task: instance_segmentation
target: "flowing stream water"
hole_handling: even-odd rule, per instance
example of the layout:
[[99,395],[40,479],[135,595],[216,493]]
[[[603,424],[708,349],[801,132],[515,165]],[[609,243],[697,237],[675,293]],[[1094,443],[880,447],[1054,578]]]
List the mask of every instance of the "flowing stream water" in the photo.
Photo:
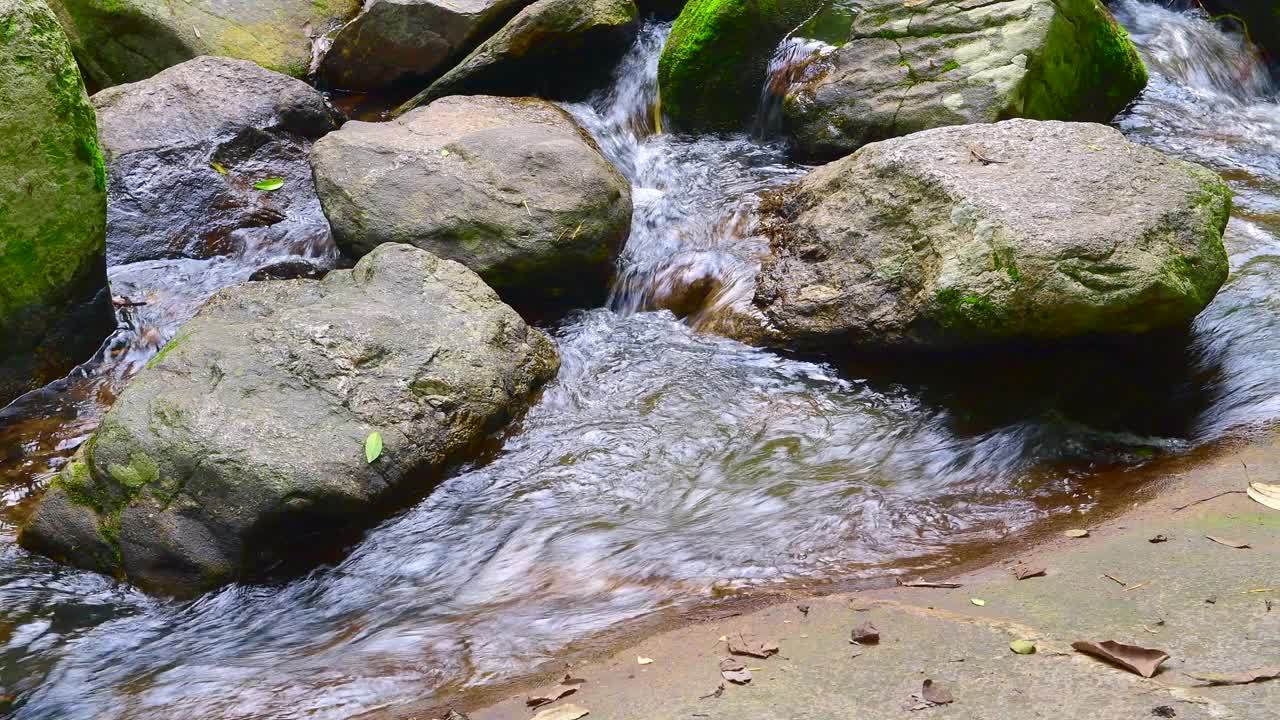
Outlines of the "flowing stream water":
[[[463,468],[421,502],[375,528],[344,556],[304,577],[271,584],[236,584],[188,603],[155,599],[93,574],[58,566],[13,545],[13,526],[31,497],[90,431],[120,388],[210,293],[261,266],[238,257],[134,265],[111,269],[114,292],[147,299],[95,360],[64,380],[0,411],[0,696],[11,696],[8,714],[22,720],[339,718],[512,677],[603,631],[761,589],[865,580],[947,566],[1043,522],[1129,495],[1145,475],[1140,470],[1280,417],[1280,104],[1270,78],[1236,36],[1219,31],[1200,15],[1126,0],[1113,5],[1146,57],[1153,79],[1144,96],[1116,122],[1133,139],[1220,170],[1240,195],[1227,235],[1233,276],[1188,335],[1137,348],[1104,348],[899,368],[791,357],[745,346],[708,333],[748,311],[752,274],[765,243],[752,234],[755,193],[803,175],[781,146],[745,137],[689,137],[655,133],[656,61],[669,25],[648,23],[608,87],[586,103],[568,106],[635,187],[635,221],[609,306],[576,313],[553,326],[564,369],[487,462]],[[304,251],[331,260],[332,247]]]

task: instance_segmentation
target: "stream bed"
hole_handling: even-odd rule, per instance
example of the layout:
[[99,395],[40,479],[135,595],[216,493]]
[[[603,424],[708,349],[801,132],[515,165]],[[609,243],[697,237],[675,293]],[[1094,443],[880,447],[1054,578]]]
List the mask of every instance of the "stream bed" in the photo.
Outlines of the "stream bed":
[[[656,63],[669,24],[648,23],[607,87],[585,103],[566,105],[636,188],[633,229],[608,306],[574,313],[549,327],[562,351],[563,371],[487,462],[463,468],[417,504],[369,532],[349,553],[301,578],[269,584],[234,585],[186,603],[152,598],[100,576],[59,566],[15,547],[14,528],[33,496],[91,431],[116,394],[210,293],[248,277],[274,250],[252,247],[253,256],[143,263],[110,269],[115,294],[144,299],[95,359],[65,379],[0,411],[0,696],[13,696],[9,715],[20,720],[340,718],[517,676],[574,644],[664,610],[687,610],[744,591],[865,581],[944,568],[1055,517],[1086,511],[1131,493],[1146,467],[1280,419],[1280,100],[1271,78],[1235,35],[1222,33],[1200,16],[1130,0],[1112,6],[1142,51],[1153,78],[1142,98],[1115,122],[1131,139],[1219,170],[1239,195],[1227,235],[1233,276],[1188,334],[1136,347],[990,356],[966,361],[890,368],[852,358],[801,358],[752,348],[708,333],[749,299],[756,258],[765,245],[751,227],[756,193],[804,175],[780,145],[751,137],[686,137],[655,133]],[[304,254],[332,262],[333,247],[314,247]]]

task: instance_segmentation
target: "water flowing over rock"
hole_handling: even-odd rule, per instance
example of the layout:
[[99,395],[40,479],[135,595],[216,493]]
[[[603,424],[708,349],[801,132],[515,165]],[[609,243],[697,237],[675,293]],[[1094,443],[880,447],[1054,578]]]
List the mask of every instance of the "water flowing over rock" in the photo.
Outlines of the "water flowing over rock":
[[[558,371],[558,355],[550,339],[525,323],[467,268],[406,245],[385,245],[359,262],[353,270],[332,272],[323,279],[250,283],[220,291],[126,390],[83,451],[54,482],[20,539],[26,547],[72,564],[120,576],[148,590],[181,593],[205,590],[308,552],[348,528],[365,524],[398,496],[419,493],[451,463],[467,457],[477,442],[527,405],[533,392]],[[366,456],[367,437],[378,432],[385,447],[371,463]]]
[[1227,277],[1228,265],[1222,239],[1232,195],[1215,172],[1127,142],[1117,130],[1094,124],[1012,120],[999,123],[935,129],[866,146],[853,155],[823,167],[765,201],[775,249],[762,266],[756,298],[786,345],[828,348],[959,348],[1009,341],[1054,341],[1094,335],[1132,335],[1185,324],[1207,305]]
[[633,0],[538,0],[524,9],[460,63],[404,106],[402,112],[450,94],[484,93],[488,94],[556,96],[592,88],[601,80],[628,46],[638,27],[638,11]]
[[317,71],[318,80],[329,87],[357,91],[387,89],[415,82],[425,84],[442,73],[530,2],[526,0],[368,0],[362,12],[336,34]]
[[0,339],[0,407],[27,391],[57,378],[90,356],[115,324],[105,275],[104,252],[106,197],[102,160],[97,144],[95,115],[65,37],[51,11],[39,0],[0,0]]
[[766,0],[691,0],[684,7],[674,24],[659,62],[659,80],[663,113],[673,128],[682,131],[720,131],[741,129],[747,125],[758,103],[770,58],[779,42],[825,5],[824,0],[797,0],[785,2]]
[[354,15],[360,6],[359,0],[183,0],[49,0],[72,38],[75,54],[92,86],[101,87],[142,80],[164,69],[201,55],[217,55],[249,60],[275,71],[297,77],[305,77],[311,63],[313,42]]
[[1137,96],[1147,82],[1146,70],[1124,31],[1098,0],[1000,0],[992,2],[869,0],[854,18],[848,42],[821,60],[822,72],[789,89],[782,104],[786,128],[803,156],[831,158],[842,156],[869,142],[940,126],[995,121],[1011,117],[1107,122]]
[[386,242],[409,243],[468,266],[511,302],[577,302],[603,298],[615,259],[629,232],[632,210],[630,185],[568,114],[548,102],[531,98],[467,97],[447,97],[387,123],[351,122],[314,145],[311,158],[318,191],[340,247],[357,258]]
[[1250,40],[1265,52],[1273,71],[1280,71],[1280,9],[1275,3],[1262,0],[1204,0],[1202,6],[1209,13],[1215,16],[1230,15],[1241,23]]
[[[148,80],[110,88],[94,95],[108,171],[108,256],[113,265],[152,259],[179,257],[203,258],[262,247],[295,252],[331,244],[329,227],[316,195],[307,158],[311,142],[340,126],[341,116],[319,92],[300,81],[266,70],[248,61],[203,56],[164,71]],[[276,178],[284,183],[276,190],[262,190],[254,186]]]

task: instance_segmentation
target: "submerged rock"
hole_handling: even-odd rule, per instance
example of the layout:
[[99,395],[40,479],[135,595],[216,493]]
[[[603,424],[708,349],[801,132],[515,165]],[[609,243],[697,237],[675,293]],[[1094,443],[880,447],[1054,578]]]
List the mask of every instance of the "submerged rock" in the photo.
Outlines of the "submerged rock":
[[560,95],[590,89],[585,83],[604,77],[624,51],[638,27],[638,13],[634,0],[538,0],[522,10],[508,23],[441,78],[402,107],[401,112],[450,94],[484,93],[502,95]]
[[29,390],[62,376],[78,363],[89,359],[106,335],[115,327],[104,263],[106,191],[94,113],[65,36],[53,14],[41,0],[0,0],[0,339],[0,407]]
[[425,84],[449,68],[450,63],[462,57],[532,0],[369,0],[360,14],[337,32],[317,71],[317,79],[326,86],[344,90],[360,91],[381,90],[416,82]]
[[[334,271],[323,279],[250,283],[225,289],[213,297],[123,393],[81,453],[52,484],[19,539],[25,547],[77,566],[113,574],[149,590],[184,594],[208,589],[308,553],[349,529],[370,523],[397,497],[426,491],[432,478],[473,451],[478,442],[527,405],[536,389],[556,373],[559,359],[551,340],[525,323],[467,268],[406,245],[385,245],[360,261],[353,270]],[[371,463],[366,458],[367,439],[376,431],[385,447]]]
[[[340,126],[341,115],[329,106],[321,94],[303,82],[266,70],[251,62],[227,58],[201,57],[170,68],[147,80],[111,88],[93,96],[100,120],[100,136],[107,161],[110,202],[108,214],[108,255],[112,264],[176,257],[202,258],[260,248],[296,253],[332,246],[330,231],[315,191],[307,158],[313,140]],[[282,187],[271,192],[255,188],[255,184],[272,179],[284,180]]]
[[822,168],[766,200],[764,220],[774,245],[759,274],[756,301],[778,332],[777,344],[838,350],[850,348],[960,348],[1011,341],[1056,341],[1095,335],[1128,336],[1186,324],[1210,302],[1229,272],[1222,236],[1231,205],[1231,192],[1214,172],[1129,142],[1116,129],[1094,124],[1013,120],[1000,123],[940,128],[873,144]]
[[630,185],[568,114],[548,102],[531,98],[447,97],[387,123],[350,122],[314,145],[311,157],[317,188],[340,247],[356,258],[387,242],[409,243],[468,266],[511,302],[574,302],[603,297],[617,255],[628,236],[632,211]]
[[724,131],[744,128],[758,108],[769,61],[780,41],[826,4],[826,0],[691,0],[683,8],[673,26],[659,61],[659,83],[663,113],[672,128],[683,131]]
[[994,121],[1011,117],[1108,122],[1141,92],[1147,81],[1146,71],[1125,31],[1098,0],[1003,0],[981,3],[936,2],[904,3],[899,0],[868,0],[853,18],[850,40],[821,60],[818,71],[788,91],[782,104],[786,128],[801,154],[811,157],[838,157],[872,141],[941,126]]
[[92,85],[103,88],[120,83],[141,81],[164,69],[204,54],[248,59],[273,71],[304,78],[312,60],[312,42],[357,13],[361,0],[186,0],[50,0],[72,38],[75,54]]

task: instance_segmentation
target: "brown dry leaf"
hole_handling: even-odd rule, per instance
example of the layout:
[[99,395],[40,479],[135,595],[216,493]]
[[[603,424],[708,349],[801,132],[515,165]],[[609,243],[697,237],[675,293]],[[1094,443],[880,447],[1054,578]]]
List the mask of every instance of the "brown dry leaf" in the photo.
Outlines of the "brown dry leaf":
[[948,704],[954,702],[954,698],[950,691],[930,679],[924,679],[921,696],[925,701],[934,705],[939,705]]
[[1247,487],[1246,492],[1249,497],[1259,503],[1272,509],[1280,510],[1280,485],[1251,482]]
[[562,684],[557,686],[542,689],[528,696],[526,700],[526,705],[530,707],[538,707],[552,703],[560,699],[576,693],[578,689],[577,684],[572,685]]
[[1211,685],[1239,685],[1276,679],[1280,678],[1280,666],[1269,666],[1252,670],[1224,673],[1185,673],[1191,677]]
[[852,630],[850,642],[853,644],[878,644],[880,640],[880,634],[878,630],[872,623],[868,621],[859,625]]
[[949,582],[931,582],[920,579],[912,581],[904,582],[899,579],[897,584],[902,587],[923,588],[929,588],[952,589],[960,588],[962,584]]
[[1149,542],[1155,544],[1167,542],[1168,538],[1163,534],[1159,534],[1149,539]]
[[735,655],[742,655],[765,659],[780,652],[777,643],[757,640],[753,635],[739,633],[739,634],[728,639],[728,650]]
[[1205,535],[1206,538],[1216,543],[1235,549],[1245,549],[1250,548],[1249,543],[1238,541],[1232,539],[1215,536]]
[[1022,566],[1014,569],[1014,574],[1017,580],[1022,580],[1035,577],[1043,577],[1046,573],[1046,568],[1042,567]]
[[1078,641],[1071,644],[1075,650],[1101,658],[1149,679],[1155,674],[1162,663],[1170,657],[1164,651],[1110,641],[1093,642],[1085,641]]
[[728,657],[721,660],[719,667],[723,678],[728,681],[737,684],[744,685],[750,683],[753,675],[739,659]]
[[585,678],[575,678],[571,676],[572,675],[567,673],[561,681],[561,685],[581,685],[587,682]]
[[533,716],[532,720],[578,720],[589,715],[589,709],[570,703],[551,709],[545,710]]

